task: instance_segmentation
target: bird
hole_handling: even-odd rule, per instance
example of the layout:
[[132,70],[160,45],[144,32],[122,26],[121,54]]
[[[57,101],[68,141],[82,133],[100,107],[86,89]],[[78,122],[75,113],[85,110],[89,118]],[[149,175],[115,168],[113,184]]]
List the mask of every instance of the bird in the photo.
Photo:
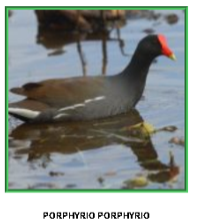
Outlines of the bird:
[[39,82],[31,82],[26,84],[21,87],[12,88],[10,92],[27,97],[19,102],[10,103],[8,111],[10,115],[15,117],[25,122],[33,123],[34,122],[47,122],[70,121],[84,121],[105,118],[128,112],[132,110],[140,100],[144,90],[149,69],[152,63],[156,57],[163,55],[173,60],[177,59],[169,47],[165,36],[161,34],[156,35],[148,35],[140,40],[128,65],[120,72],[115,75],[103,76],[88,76],[65,78],[60,78],[44,80]]

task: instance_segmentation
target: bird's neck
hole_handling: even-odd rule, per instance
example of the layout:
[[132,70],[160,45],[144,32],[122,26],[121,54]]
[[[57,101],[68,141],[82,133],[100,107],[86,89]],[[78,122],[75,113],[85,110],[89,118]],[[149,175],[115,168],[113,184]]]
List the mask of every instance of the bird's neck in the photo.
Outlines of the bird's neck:
[[146,78],[151,64],[156,56],[151,55],[147,53],[148,54],[140,52],[137,50],[133,56],[130,62],[123,72],[121,74],[125,77],[126,75],[126,79],[130,80],[128,81],[135,80],[142,81],[146,81]]
[[146,55],[141,53],[136,52],[132,58],[130,62],[126,68],[119,74],[121,86],[123,86],[128,95],[132,95],[132,100],[133,104],[132,104],[134,107],[141,97],[146,83],[147,73],[148,75],[149,68],[153,60],[156,56],[152,56],[147,54]]

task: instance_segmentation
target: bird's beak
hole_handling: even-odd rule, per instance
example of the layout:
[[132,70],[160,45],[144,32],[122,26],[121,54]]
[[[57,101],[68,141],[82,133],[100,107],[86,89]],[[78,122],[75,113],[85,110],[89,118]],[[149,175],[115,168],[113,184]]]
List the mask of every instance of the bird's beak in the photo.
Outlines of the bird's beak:
[[174,53],[173,53],[168,56],[168,57],[173,60],[175,61],[176,59],[176,57]]

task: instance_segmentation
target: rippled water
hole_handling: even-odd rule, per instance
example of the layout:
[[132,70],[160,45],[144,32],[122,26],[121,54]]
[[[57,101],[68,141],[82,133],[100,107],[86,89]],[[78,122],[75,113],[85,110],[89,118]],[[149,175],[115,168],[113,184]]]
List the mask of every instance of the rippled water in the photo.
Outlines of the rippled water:
[[[114,29],[109,33],[109,40],[105,43],[92,37],[79,43],[75,42],[73,38],[67,41],[66,36],[57,41],[50,34],[46,33],[47,42],[39,32],[34,11],[17,10],[9,20],[9,74],[8,79],[9,89],[31,81],[37,81],[50,78],[70,77],[83,75],[83,69],[87,75],[99,75],[103,73],[110,75],[117,73],[126,66],[139,40],[146,35],[145,31],[150,30],[156,33],[162,33],[167,37],[169,45],[176,55],[178,61],[174,62],[163,57],[158,58],[156,62],[151,67],[143,97],[136,107],[139,113],[125,115],[106,120],[103,125],[99,122],[85,123],[78,123],[55,125],[23,126],[21,122],[9,117],[10,144],[9,149],[9,189],[15,189],[21,188],[26,189],[80,189],[84,188],[109,189],[124,188],[139,189],[183,189],[185,181],[185,151],[183,145],[176,145],[168,142],[174,137],[184,139],[184,81],[185,77],[184,64],[184,11],[156,11],[162,14],[157,20],[144,18],[130,19],[120,30],[120,38],[124,41],[123,55],[118,38],[118,31]],[[178,129],[172,133],[162,130],[144,138],[144,134],[140,132],[140,136],[135,136],[135,130],[129,127],[143,121],[152,124],[156,130],[168,126],[174,126]],[[171,13],[178,15],[178,21],[174,24],[168,24],[165,17]],[[21,99],[19,96],[9,93],[9,103]],[[135,184],[135,178],[143,178],[144,184]],[[83,57],[87,65],[84,70],[82,64]]]

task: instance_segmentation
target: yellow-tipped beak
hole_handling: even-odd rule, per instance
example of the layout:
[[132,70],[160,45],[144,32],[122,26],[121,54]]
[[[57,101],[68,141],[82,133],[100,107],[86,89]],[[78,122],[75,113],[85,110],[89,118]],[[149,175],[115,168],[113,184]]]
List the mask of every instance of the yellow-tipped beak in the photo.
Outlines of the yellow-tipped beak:
[[168,55],[169,58],[175,61],[176,59],[176,57],[173,52],[169,57]]

